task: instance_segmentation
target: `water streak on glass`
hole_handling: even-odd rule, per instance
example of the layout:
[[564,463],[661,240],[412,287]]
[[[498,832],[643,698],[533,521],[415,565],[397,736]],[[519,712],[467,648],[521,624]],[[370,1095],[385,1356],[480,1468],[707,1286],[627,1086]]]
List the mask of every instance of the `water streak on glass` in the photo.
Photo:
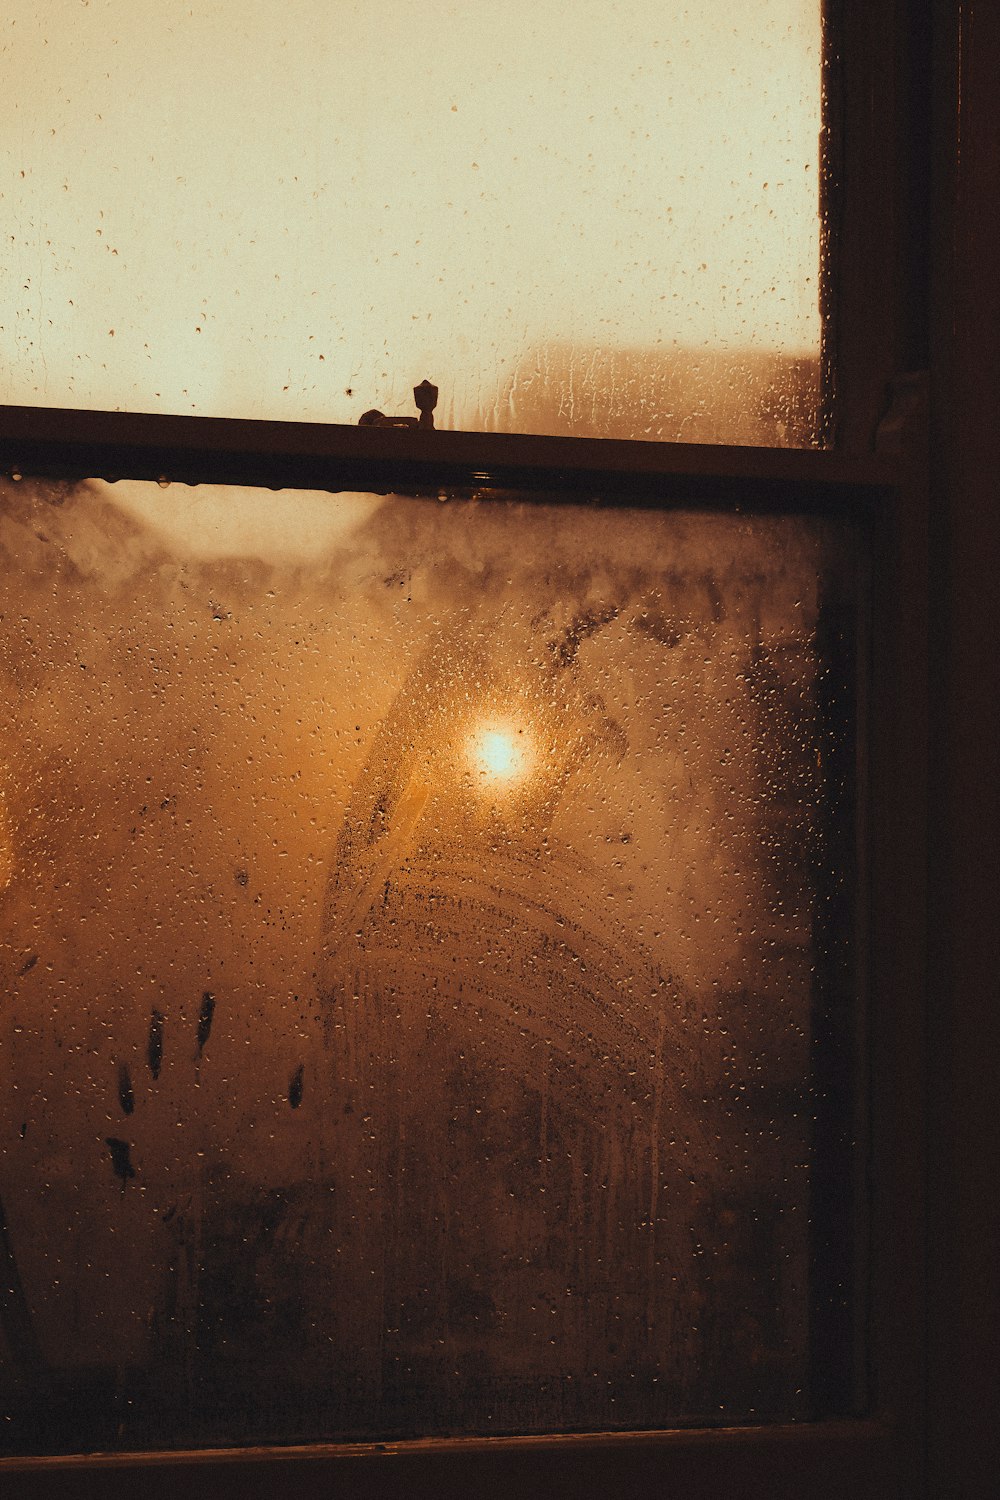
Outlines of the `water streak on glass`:
[[827,711],[842,686],[837,644],[852,633],[850,532],[822,520],[435,499],[25,482],[3,486],[0,547],[7,583],[0,675],[9,710],[0,744],[0,1286],[0,1430],[9,1451],[50,1451],[787,1420],[809,1415],[815,1293],[810,1204],[818,1082],[815,1025],[831,994],[827,903],[848,877],[835,859],[841,791],[830,768],[850,753],[850,714]]
[[517,0],[496,6],[351,0],[208,0],[180,9],[154,0],[95,0],[71,6],[9,0],[0,29],[5,118],[0,189],[7,273],[0,295],[0,402],[352,423],[368,408],[409,413],[411,386],[428,375],[443,389],[438,425],[468,429],[797,446],[818,442],[821,66],[820,0],[708,0],[696,8],[654,0],[575,0],[573,7]]

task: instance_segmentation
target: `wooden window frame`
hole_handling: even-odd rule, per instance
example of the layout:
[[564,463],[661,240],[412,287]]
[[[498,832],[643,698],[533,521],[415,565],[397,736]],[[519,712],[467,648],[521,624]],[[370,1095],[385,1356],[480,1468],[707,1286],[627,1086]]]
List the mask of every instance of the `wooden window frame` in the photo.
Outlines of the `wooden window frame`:
[[926,893],[928,491],[924,389],[918,379],[893,383],[896,372],[920,365],[923,347],[913,314],[925,265],[912,231],[919,214],[921,155],[912,124],[924,104],[919,82],[926,59],[907,28],[915,8],[901,0],[872,0],[864,7],[828,0],[828,27],[837,40],[828,59],[827,215],[830,228],[826,365],[835,418],[825,450],[783,450],[392,429],[12,407],[0,408],[0,471],[33,476],[121,478],[376,492],[497,488],[598,495],[610,503],[712,506],[860,514],[870,530],[872,599],[864,895],[872,940],[857,1065],[871,1107],[863,1163],[868,1177],[867,1406],[856,1418],[818,1423],[629,1434],[452,1439],[279,1449],[0,1459],[0,1488],[6,1497],[165,1496],[183,1488],[196,1496],[449,1496],[479,1489],[528,1496],[611,1494],[745,1497],[912,1497],[922,1492],[924,1403],[924,1045]]

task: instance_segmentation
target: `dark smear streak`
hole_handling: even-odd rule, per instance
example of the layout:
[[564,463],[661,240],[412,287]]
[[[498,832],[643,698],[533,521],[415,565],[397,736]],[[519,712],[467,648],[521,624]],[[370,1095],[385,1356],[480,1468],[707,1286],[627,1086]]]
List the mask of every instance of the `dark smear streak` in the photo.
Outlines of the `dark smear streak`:
[[19,977],[26,975],[38,962],[38,953],[31,953],[25,961],[19,970]]
[[119,1067],[118,1082],[118,1096],[121,1109],[126,1115],[130,1115],[134,1112],[135,1102],[129,1069],[127,1065],[123,1064]]
[[300,1064],[290,1080],[288,1091],[288,1100],[292,1109],[298,1109],[302,1101],[304,1088],[304,1065]]
[[684,631],[676,622],[667,618],[658,612],[645,611],[631,622],[634,629],[650,637],[657,642],[671,649],[677,647],[684,637]]
[[113,1169],[116,1176],[120,1178],[122,1186],[122,1194],[125,1190],[127,1179],[135,1177],[136,1173],[130,1161],[130,1143],[110,1136],[106,1141],[111,1153]]
[[617,606],[611,605],[599,610],[591,610],[578,615],[563,633],[562,639],[549,643],[549,648],[554,654],[559,668],[567,668],[575,663],[582,642],[595,634],[606,625],[615,620],[619,612]]
[[210,991],[204,991],[199,1014],[197,1037],[197,1045],[198,1057],[200,1058],[210,1037],[215,1007],[215,999]]
[[163,1051],[163,1036],[164,1016],[160,1011],[154,1008],[152,1012],[149,1030],[147,1057],[149,1069],[154,1080],[158,1079],[161,1070]]
[[705,584],[709,599],[713,624],[719,624],[726,616],[726,609],[724,601],[715,579],[712,575],[706,575]]

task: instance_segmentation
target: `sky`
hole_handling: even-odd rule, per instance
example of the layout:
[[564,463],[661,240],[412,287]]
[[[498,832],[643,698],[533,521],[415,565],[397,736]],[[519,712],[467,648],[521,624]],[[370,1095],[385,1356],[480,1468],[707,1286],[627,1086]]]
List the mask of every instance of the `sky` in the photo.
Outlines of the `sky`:
[[553,380],[577,378],[588,357],[618,350],[669,355],[678,348],[814,357],[818,350],[820,35],[819,0],[709,0],[703,5],[512,0],[493,11],[478,4],[336,3],[203,0],[196,6],[133,0],[10,0],[0,24],[0,66],[7,122],[0,138],[6,276],[0,283],[0,350],[5,402],[353,422],[369,406],[408,411],[411,386],[427,374],[442,388],[441,426],[519,425],[510,392],[533,377],[545,351],[562,351]]

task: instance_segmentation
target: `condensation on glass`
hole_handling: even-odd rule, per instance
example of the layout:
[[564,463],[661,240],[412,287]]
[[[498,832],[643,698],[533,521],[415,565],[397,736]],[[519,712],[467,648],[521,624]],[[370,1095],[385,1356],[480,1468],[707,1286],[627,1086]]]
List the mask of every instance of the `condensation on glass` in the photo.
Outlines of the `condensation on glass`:
[[1,148],[5,278],[0,305],[0,402],[352,423],[368,408],[409,413],[412,385],[428,375],[443,389],[439,425],[467,429],[794,446],[819,442],[821,0],[710,0],[696,7],[653,0],[576,0],[572,7],[518,0],[499,5],[307,0],[207,0],[183,9],[153,0],[111,0],[71,6],[9,0],[0,29],[0,60],[7,126]]
[[823,1149],[816,1123],[830,1089],[823,1039],[849,1010],[850,923],[834,932],[829,916],[849,884],[855,545],[848,527],[819,519],[611,509],[499,497],[473,501],[5,481],[0,536],[7,589],[0,666],[7,711],[0,748],[0,1289],[0,1442],[10,1451],[140,1448],[783,1420],[815,1415],[815,1359],[830,1360],[829,1307],[848,1313],[845,1287],[826,1283],[812,1202]]

